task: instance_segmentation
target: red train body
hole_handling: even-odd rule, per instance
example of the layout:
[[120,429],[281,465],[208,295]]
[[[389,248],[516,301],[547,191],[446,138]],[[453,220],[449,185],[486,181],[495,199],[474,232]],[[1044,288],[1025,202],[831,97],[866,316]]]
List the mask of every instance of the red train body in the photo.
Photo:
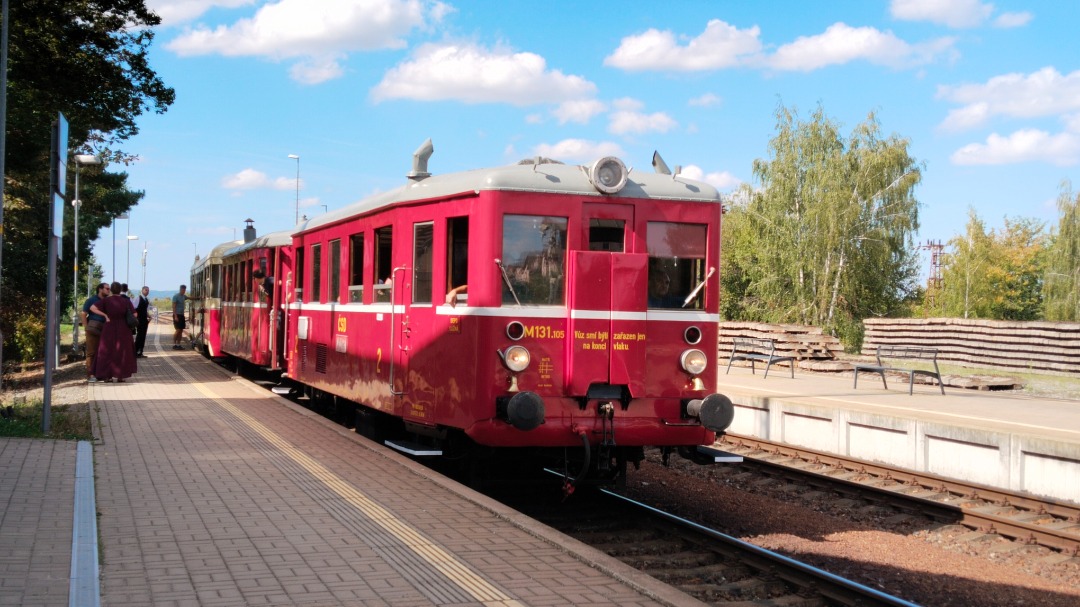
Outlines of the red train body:
[[187,294],[196,299],[187,303],[192,311],[187,314],[194,347],[215,358],[224,356],[221,346],[222,303],[221,294],[222,279],[221,275],[222,257],[224,252],[240,244],[240,241],[231,241],[215,246],[204,258],[197,258],[191,269],[190,289]]
[[[251,241],[224,253],[222,350],[258,365],[284,369],[284,377],[312,396],[356,406],[362,421],[384,422],[380,435],[433,451],[488,447],[570,448],[593,474],[616,477],[650,445],[692,453],[695,446],[710,445],[731,421],[731,401],[705,388],[716,385],[721,204],[713,187],[664,173],[630,173],[618,159],[606,158],[586,167],[537,160],[517,165],[430,177],[420,150],[408,185],[304,222],[288,233]],[[261,287],[255,269],[275,278]]]

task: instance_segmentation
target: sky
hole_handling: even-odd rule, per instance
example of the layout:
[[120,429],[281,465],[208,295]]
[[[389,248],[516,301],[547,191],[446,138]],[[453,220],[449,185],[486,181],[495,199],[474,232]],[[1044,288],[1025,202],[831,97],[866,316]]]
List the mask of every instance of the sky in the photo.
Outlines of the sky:
[[292,228],[297,214],[312,217],[404,184],[413,152],[429,137],[435,146],[428,170],[443,173],[509,164],[540,155],[580,164],[615,154],[634,170],[651,171],[652,153],[658,151],[668,165],[731,194],[744,183],[754,186],[753,161],[767,158],[780,104],[807,120],[818,107],[848,135],[873,112],[883,134],[903,137],[922,168],[919,244],[948,240],[963,232],[971,208],[995,230],[1008,218],[1033,218],[1053,226],[1063,181],[1080,185],[1080,41],[1075,32],[1080,6],[1076,1],[891,0],[638,2],[406,0],[145,0],[162,18],[150,54],[151,66],[176,93],[176,103],[164,113],[139,118],[139,133],[121,146],[139,159],[127,167],[130,188],[146,192],[143,201],[95,242],[95,255],[107,275],[135,287],[144,280],[154,290],[172,291],[187,281],[194,257],[241,235],[247,218],[261,234]]

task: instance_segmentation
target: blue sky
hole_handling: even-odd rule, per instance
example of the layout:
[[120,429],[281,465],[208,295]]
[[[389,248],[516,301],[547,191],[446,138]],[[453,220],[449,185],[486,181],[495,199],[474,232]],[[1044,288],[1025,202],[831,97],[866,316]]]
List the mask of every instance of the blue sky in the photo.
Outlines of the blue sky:
[[[894,0],[633,2],[350,0],[146,0],[164,18],[151,53],[152,66],[178,96],[168,113],[142,117],[139,134],[122,147],[140,159],[127,168],[131,187],[147,193],[141,204],[116,225],[115,278],[136,285],[142,281],[141,252],[147,250],[146,282],[155,290],[173,290],[187,279],[193,257],[240,235],[248,217],[262,234],[293,226],[298,198],[301,215],[313,216],[403,184],[414,150],[429,136],[436,147],[428,169],[436,174],[510,163],[539,154],[582,164],[613,153],[637,170],[649,170],[654,149],[670,164],[729,193],[752,178],[752,161],[766,156],[780,102],[807,118],[818,105],[848,133],[874,111],[884,132],[910,139],[910,153],[926,166],[920,187],[920,241],[947,240],[962,231],[971,207],[993,228],[1007,217],[1032,217],[1052,224],[1062,180],[1080,185],[1080,40],[1075,33],[1080,7],[1075,1]],[[111,276],[114,259],[110,230],[94,244],[97,259]]]

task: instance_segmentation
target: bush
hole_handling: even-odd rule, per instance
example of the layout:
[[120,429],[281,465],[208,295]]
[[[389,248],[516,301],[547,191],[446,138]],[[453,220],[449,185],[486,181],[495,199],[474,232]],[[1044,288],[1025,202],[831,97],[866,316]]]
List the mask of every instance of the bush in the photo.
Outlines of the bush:
[[29,315],[24,315],[16,319],[14,339],[18,359],[24,362],[36,360],[43,358],[44,354],[46,326],[42,318]]

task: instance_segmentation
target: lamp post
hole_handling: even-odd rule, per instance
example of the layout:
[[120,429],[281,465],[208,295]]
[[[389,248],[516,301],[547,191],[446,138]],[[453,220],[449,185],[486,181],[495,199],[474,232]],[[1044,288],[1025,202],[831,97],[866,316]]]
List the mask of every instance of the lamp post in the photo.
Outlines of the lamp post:
[[288,158],[296,160],[296,199],[295,223],[299,223],[299,186],[300,164],[300,156],[295,154],[289,154]]
[[79,212],[81,205],[81,201],[79,197],[80,171],[82,165],[102,165],[102,160],[94,155],[80,154],[74,156],[75,168],[76,168],[74,197],[72,203],[74,210],[74,244],[73,289],[72,293],[73,303],[73,312],[72,319],[73,329],[72,352],[76,351],[78,347],[78,314],[79,308],[77,299],[78,293],[77,285],[79,264],[79,244],[78,240]]
[[129,284],[130,289],[130,245],[132,241],[138,240],[138,236],[128,234],[127,239],[127,266],[125,278],[125,283]]
[[197,248],[197,243],[195,242],[193,242],[194,252],[194,257],[197,261],[198,257]]
[[142,283],[140,287],[140,293],[141,291],[141,286],[147,286],[146,279],[147,248],[147,245],[144,241],[144,248],[142,254],[141,262],[142,268]]
[[116,259],[115,246],[116,239],[115,232],[115,223],[116,219],[122,219],[129,220],[129,215],[125,212],[114,218],[112,222],[112,272],[110,278],[114,281],[116,280],[115,275],[116,277],[115,263]]

